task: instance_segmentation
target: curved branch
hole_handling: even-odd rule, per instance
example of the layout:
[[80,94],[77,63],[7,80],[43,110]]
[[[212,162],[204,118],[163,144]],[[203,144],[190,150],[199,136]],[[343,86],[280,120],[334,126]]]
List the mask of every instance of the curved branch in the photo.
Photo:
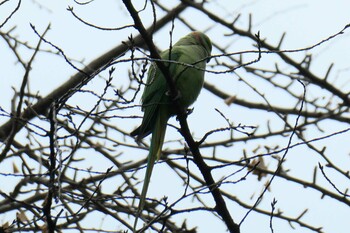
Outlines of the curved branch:
[[[35,104],[26,108],[20,116],[21,120],[21,124],[15,129],[15,133],[16,132],[20,131],[24,126],[26,122],[34,118],[39,115],[45,114],[49,107],[53,101],[62,97],[68,92],[83,82],[87,75],[92,75],[96,69],[97,70],[102,67],[109,62],[114,58],[119,56],[128,50],[128,45],[122,43],[94,60],[83,69],[82,72],[79,72],[72,76],[69,80],[53,91],[45,97],[41,99]],[[187,6],[180,4],[172,10],[165,16],[159,20],[158,20],[156,24],[151,26],[147,29],[147,32],[156,31],[158,30],[173,19],[175,15],[177,15],[184,10]],[[17,119],[12,118],[0,127],[0,142],[4,142],[9,134],[12,127],[13,123]],[[139,35],[134,38],[134,42],[136,46],[141,46],[145,43],[141,35]]]

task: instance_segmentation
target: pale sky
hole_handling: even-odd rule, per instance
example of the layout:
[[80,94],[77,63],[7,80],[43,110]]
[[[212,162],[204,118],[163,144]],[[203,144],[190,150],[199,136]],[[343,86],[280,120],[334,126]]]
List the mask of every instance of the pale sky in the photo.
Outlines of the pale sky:
[[[71,1],[23,1],[20,9],[0,31],[5,32],[16,26],[12,34],[22,41],[34,47],[38,40],[30,25],[34,25],[41,34],[50,23],[50,29],[45,38],[62,49],[68,57],[79,61],[83,60],[85,64],[127,39],[130,33],[137,36],[136,30],[128,29],[121,31],[103,31],[88,27],[75,19],[67,9],[68,5],[74,7],[74,12],[87,21],[103,27],[119,27],[132,22],[127,12],[117,0],[96,1],[87,6],[80,6]],[[227,0],[223,1],[209,1],[213,3],[211,11],[220,13],[228,20],[242,14],[236,26],[246,29],[250,12],[252,16],[252,30],[260,33],[261,37],[273,44],[277,44],[283,32],[287,32],[282,48],[290,50],[311,46],[338,32],[350,23],[350,1],[344,0],[327,1],[323,0],[296,1],[262,0],[248,1],[244,0],[234,1]],[[276,179],[272,186],[272,191],[265,194],[263,205],[267,207],[274,197],[279,201],[277,207],[293,216],[298,216],[305,204],[310,209],[304,220],[316,226],[323,226],[326,233],[347,233],[350,226],[348,219],[350,215],[349,207],[326,198],[322,199],[307,189],[300,189],[297,193],[295,187],[290,187],[282,180]],[[344,34],[312,50],[293,54],[294,59],[300,59],[307,53],[313,53],[313,61],[311,70],[320,75],[325,74],[330,64],[334,63],[332,79],[346,90],[350,90],[349,80],[350,70],[350,28]],[[214,98],[208,91],[203,91],[195,106],[195,111],[188,120],[194,135],[199,137],[212,128],[223,126],[224,122],[219,121],[203,124],[203,114],[209,119],[218,118],[215,107],[230,116],[233,122],[248,125],[256,125],[265,117],[262,113],[259,120],[247,110],[237,112],[239,108],[226,106],[221,100]],[[76,73],[72,67],[68,66],[62,57],[47,53],[41,53],[34,62],[29,84],[30,90],[43,96],[49,93]],[[10,113],[13,94],[12,86],[19,90],[24,71],[20,64],[16,64],[16,57],[10,52],[6,43],[0,37],[0,68],[2,72],[0,78],[1,107]],[[318,160],[304,153],[307,148],[302,146],[291,150],[288,159],[288,167],[295,176],[311,180],[312,170],[302,168],[315,166]],[[206,81],[243,97],[250,91],[231,78],[232,74],[219,75],[207,74]],[[225,226],[220,220],[201,214],[197,214],[187,220],[189,226],[198,226],[198,232],[225,232]],[[207,32],[213,41],[221,43],[229,46],[231,52],[237,52],[253,48],[251,44],[247,44],[239,39],[223,38],[221,34],[228,33],[223,29],[214,27]],[[169,182],[164,183],[163,174],[167,167],[155,166],[149,192],[151,196],[162,197],[172,192]],[[270,232],[268,219],[253,212],[242,226],[241,232]],[[234,192],[240,191],[240,196],[246,194],[246,202],[252,202],[264,185],[252,178],[235,186]],[[334,150],[335,160],[339,159],[336,154],[349,155],[348,134],[325,140],[316,145],[325,145]],[[191,17],[190,23],[203,30],[214,26],[208,21],[196,16],[197,12],[186,11],[182,17]],[[287,223],[274,218],[274,229],[276,233],[312,232],[303,228],[292,229]],[[169,43],[169,25],[156,34],[154,39],[158,47],[165,50]],[[4,18],[17,5],[17,1],[11,1],[0,6],[0,22],[4,22]],[[238,223],[247,211],[235,205],[228,205],[234,218]],[[268,87],[260,89],[275,100],[276,105],[283,105],[289,100],[269,91]],[[179,23],[175,24],[174,41],[186,34],[189,30]],[[323,125],[328,133],[348,127],[344,125]],[[260,65],[272,66],[272,56],[263,56]],[[91,161],[95,169],[105,170],[110,166]],[[33,53],[23,48],[20,54],[27,61]],[[126,130],[132,130],[139,122],[135,120],[124,125]],[[238,145],[231,150],[237,154],[245,145]],[[146,12],[144,18],[145,22],[150,23],[153,18]],[[0,164],[1,172],[9,169],[10,164]],[[128,75],[125,69],[117,72],[118,76]],[[311,131],[307,133],[310,138],[317,137],[317,133]],[[0,184],[8,182],[6,177],[0,175]],[[344,160],[340,158],[340,163],[350,165],[348,158]],[[350,185],[348,180],[341,184],[344,189]],[[6,122],[8,118],[0,116],[0,124]],[[317,96],[320,90],[312,90],[311,95]],[[8,221],[14,218],[10,214],[3,217]],[[122,86],[117,77],[114,81],[116,86]],[[44,45],[43,49],[56,50],[48,45]],[[101,87],[99,83],[93,81],[90,85]],[[76,98],[80,104],[86,104],[83,99]],[[256,196],[250,201],[252,192],[256,192]],[[175,131],[169,130],[167,138]],[[174,5],[177,1],[171,0],[169,4]],[[207,202],[212,203],[210,195]],[[137,157],[146,156],[145,152]],[[330,189],[329,185],[325,181],[325,186]],[[210,152],[203,150],[203,155]],[[5,221],[0,216],[0,223]],[[213,54],[219,53],[214,49]],[[177,124],[173,118],[172,123]]]

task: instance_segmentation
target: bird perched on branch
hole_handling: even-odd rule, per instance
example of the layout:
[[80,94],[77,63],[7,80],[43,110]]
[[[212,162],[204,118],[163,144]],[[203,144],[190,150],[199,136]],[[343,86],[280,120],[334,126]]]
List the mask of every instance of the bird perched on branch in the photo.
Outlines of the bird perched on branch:
[[134,230],[136,229],[137,221],[144,207],[147,192],[154,164],[156,160],[160,158],[161,151],[168,121],[170,117],[177,114],[174,104],[176,100],[181,108],[186,109],[195,102],[203,86],[206,63],[210,60],[212,45],[210,39],[202,32],[194,31],[182,38],[171,48],[161,53],[162,62],[168,70],[168,73],[174,81],[178,94],[176,98],[170,96],[169,91],[168,84],[164,75],[155,63],[152,64],[148,74],[146,85],[141,99],[142,103],[142,110],[144,114],[142,122],[140,126],[130,133],[131,136],[136,136],[136,140],[139,141],[150,134],[152,134],[151,145],[150,143],[146,172],[138,209],[134,225]]

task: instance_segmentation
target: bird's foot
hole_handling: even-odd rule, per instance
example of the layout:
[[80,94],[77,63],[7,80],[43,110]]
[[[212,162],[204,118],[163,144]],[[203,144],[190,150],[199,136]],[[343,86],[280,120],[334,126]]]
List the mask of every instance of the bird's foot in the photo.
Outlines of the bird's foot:
[[[186,119],[188,116],[188,115],[192,114],[192,113],[194,109],[195,108],[188,108],[187,110],[186,108],[185,115],[184,115]],[[179,117],[177,116],[176,115],[176,120],[179,121]]]
[[186,110],[186,114],[187,116],[193,113],[194,109],[195,108],[189,108],[187,109]]
[[175,96],[172,96],[169,90],[168,92],[167,90],[166,95],[171,97],[172,101],[176,101],[180,99],[182,95],[181,96],[181,92],[177,90],[177,92]]

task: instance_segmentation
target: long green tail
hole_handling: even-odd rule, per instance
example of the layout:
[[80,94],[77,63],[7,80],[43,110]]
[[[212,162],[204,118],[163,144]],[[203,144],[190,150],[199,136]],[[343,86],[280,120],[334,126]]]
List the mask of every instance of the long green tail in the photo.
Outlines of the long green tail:
[[139,204],[138,209],[138,211],[135,218],[134,227],[134,232],[136,232],[136,227],[138,219],[141,214],[145,204],[146,195],[148,190],[149,184],[155,161],[159,159],[162,147],[164,140],[167,124],[168,118],[166,114],[162,113],[160,113],[159,116],[156,121],[155,126],[152,132],[152,136],[151,143],[149,150],[146,172]]

